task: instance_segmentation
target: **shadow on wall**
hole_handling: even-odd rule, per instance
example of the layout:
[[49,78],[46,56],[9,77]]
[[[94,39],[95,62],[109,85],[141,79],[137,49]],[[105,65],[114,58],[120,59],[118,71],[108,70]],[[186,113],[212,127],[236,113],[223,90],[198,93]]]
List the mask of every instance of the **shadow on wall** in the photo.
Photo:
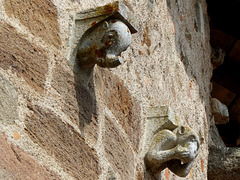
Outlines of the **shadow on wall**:
[[[109,69],[98,67],[86,69],[79,69],[79,65],[75,64],[75,69],[74,80],[76,96],[79,110],[79,124],[83,137],[89,142],[96,143],[98,139],[98,134],[99,128],[103,128],[103,139],[101,143],[104,145],[105,157],[113,169],[114,172],[118,172],[123,179],[134,176],[134,158],[132,150],[137,152],[139,147],[139,139],[141,136],[141,128],[140,124],[141,120],[139,112],[141,111],[139,103],[132,97],[130,93],[124,85],[123,81],[113,74]],[[115,119],[108,117],[105,113],[101,117],[104,122],[104,128],[98,125],[99,121],[98,113],[104,113],[100,106],[107,107],[116,119]],[[125,132],[129,141],[127,141],[123,134],[115,124],[115,120],[117,119],[121,127]],[[97,101],[96,96],[95,92],[99,94]]]
[[[83,128],[93,122],[93,118],[96,114],[96,107],[94,89],[92,88],[87,89],[79,80],[76,75],[74,76],[69,72],[70,68],[67,71],[63,63],[59,63],[57,62],[54,69],[52,86],[61,96],[62,106],[60,110],[65,114],[72,123],[79,126],[82,131],[82,136],[77,132],[78,130],[61,119],[57,113],[46,107],[33,103],[30,96],[28,102],[28,108],[32,113],[25,118],[25,130],[34,143],[36,143],[49,154],[58,162],[65,172],[69,173],[72,176],[77,179],[97,179],[100,173],[100,169],[98,163],[98,157],[95,150],[87,145],[84,138]],[[96,135],[95,129],[92,128]]]
[[96,97],[95,92],[93,78],[93,67],[85,69],[80,69],[77,63],[77,61],[74,62],[76,62],[74,66],[74,82],[76,97],[78,105],[79,111],[78,110],[79,120],[79,127],[81,131],[83,137],[85,136],[84,133],[84,127],[92,122],[93,119],[97,119]]

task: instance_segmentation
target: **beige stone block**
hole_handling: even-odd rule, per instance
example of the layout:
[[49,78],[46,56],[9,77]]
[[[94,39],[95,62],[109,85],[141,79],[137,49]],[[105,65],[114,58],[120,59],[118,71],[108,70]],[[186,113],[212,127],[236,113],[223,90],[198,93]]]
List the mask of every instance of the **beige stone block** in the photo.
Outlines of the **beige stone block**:
[[0,123],[2,123],[6,125],[13,124],[14,124],[14,121],[18,118],[17,109],[17,104],[18,96],[17,92],[11,82],[9,81],[0,74]]

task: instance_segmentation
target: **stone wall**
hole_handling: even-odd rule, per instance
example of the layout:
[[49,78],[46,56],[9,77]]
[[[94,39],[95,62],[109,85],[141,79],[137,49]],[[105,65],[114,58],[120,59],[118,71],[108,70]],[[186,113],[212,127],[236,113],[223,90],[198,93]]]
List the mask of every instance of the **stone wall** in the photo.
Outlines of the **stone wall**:
[[[194,129],[200,135],[200,152],[190,173],[185,179],[207,179],[208,145],[208,128],[211,117],[210,110],[210,99],[212,66],[210,60],[209,29],[206,2],[202,0],[122,0],[134,14],[140,31],[133,35],[131,46],[122,55],[124,62],[121,66],[113,69],[106,69],[95,66],[91,76],[90,83],[84,87],[68,65],[67,57],[71,26],[72,15],[77,12],[103,5],[113,1],[107,0],[90,0],[86,1],[74,0],[0,0],[0,143],[0,179],[127,179],[152,179],[146,170],[143,159],[145,155],[146,123],[143,114],[145,107],[164,105],[169,105],[183,120],[184,124]],[[162,172],[162,179],[180,179],[167,169]]]

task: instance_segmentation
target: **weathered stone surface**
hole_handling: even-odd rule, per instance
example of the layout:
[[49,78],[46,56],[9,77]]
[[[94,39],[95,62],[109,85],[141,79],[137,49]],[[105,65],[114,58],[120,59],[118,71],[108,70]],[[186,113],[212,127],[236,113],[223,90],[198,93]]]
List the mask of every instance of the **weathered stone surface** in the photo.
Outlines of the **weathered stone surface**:
[[123,179],[134,179],[134,156],[132,151],[129,145],[121,133],[115,126],[111,121],[109,117],[105,117],[105,123],[103,140],[104,148],[106,153],[106,157],[111,165],[114,171],[120,174],[122,180]]
[[103,78],[103,94],[105,103],[119,121],[119,122],[128,135],[130,140],[133,144],[133,146],[134,150],[138,150],[139,142],[139,140],[141,136],[141,128],[140,123],[141,119],[140,115],[141,109],[139,103],[135,100],[137,99],[133,98],[128,90],[124,85],[124,82],[115,75],[113,74],[108,70],[100,70],[98,76]]
[[5,78],[0,74],[0,122],[6,124],[13,124],[15,120],[16,120],[18,116],[17,111],[17,105],[18,95],[12,84]]
[[107,180],[117,180],[116,174],[114,173],[111,167],[108,167],[108,170],[106,174],[107,174],[106,177]]
[[13,27],[9,25],[4,23],[0,23],[0,67],[4,69],[10,69],[14,72],[17,72],[18,75],[23,77],[28,84],[38,91],[42,91],[44,87],[45,83],[46,76],[48,69],[48,65],[47,61],[48,59],[43,49],[40,48],[34,44],[29,42],[22,37],[16,31]]
[[208,171],[208,179],[211,180],[229,180],[240,179],[240,148],[230,148],[224,147],[226,148],[221,148],[214,146],[210,146],[209,149]]
[[32,117],[27,117],[25,121],[26,129],[25,129],[29,136],[35,143],[39,144],[42,148],[55,157],[65,171],[69,173],[77,179],[97,179],[100,172],[98,165],[98,158],[94,149],[90,148],[85,142],[82,138],[72,127],[67,124],[63,123],[59,117],[55,114],[49,110],[41,107],[29,104],[29,109],[33,111]]
[[229,115],[227,106],[222,103],[217,99],[216,98],[212,98],[211,100],[212,112],[213,116],[214,114],[215,124],[225,124],[229,122]]
[[[146,178],[147,179],[146,175],[144,174],[143,165],[138,165],[136,169],[136,180],[144,180]],[[150,180],[150,177],[149,178]]]
[[61,96],[64,102],[63,111],[66,115],[70,117],[71,121],[75,124],[79,126],[82,131],[86,131],[86,136],[89,136],[89,138],[96,142],[97,137],[98,133],[97,123],[96,101],[94,91],[95,90],[91,88],[87,89],[82,84],[77,76],[78,75],[73,75],[65,69],[59,64],[57,63],[54,70],[52,87],[57,90],[57,91]]
[[151,45],[151,40],[148,34],[149,32],[148,27],[146,26],[144,31],[142,45],[146,44],[149,48]]
[[14,17],[19,19],[21,23],[29,29],[31,33],[42,38],[45,41],[49,43],[54,45],[55,47],[59,48],[61,44],[61,40],[59,36],[60,30],[58,23],[58,14],[56,6],[53,4],[51,0],[23,0],[25,1],[19,0],[5,0],[4,3],[5,10],[9,17],[14,16]]
[[238,148],[226,147],[221,138],[215,125],[211,125],[210,127],[209,136],[209,149],[208,170],[208,179],[211,180],[227,180],[240,179],[240,148]]
[[0,179],[3,180],[14,179],[14,175],[13,174],[9,172],[4,169],[0,169]]
[[12,144],[9,144],[5,135],[1,134],[0,135],[0,179],[34,179],[38,180],[45,179],[53,179],[55,180],[60,179],[55,173],[51,171],[46,167],[42,166],[39,164],[26,153],[24,152],[16,146]]

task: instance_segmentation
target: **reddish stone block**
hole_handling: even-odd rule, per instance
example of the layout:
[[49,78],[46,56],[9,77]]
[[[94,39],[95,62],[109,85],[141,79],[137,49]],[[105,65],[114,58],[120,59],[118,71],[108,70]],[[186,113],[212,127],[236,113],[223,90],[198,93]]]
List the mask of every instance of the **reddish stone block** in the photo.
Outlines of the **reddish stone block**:
[[28,107],[33,113],[32,115],[27,117],[25,121],[26,129],[25,129],[30,138],[47,152],[52,155],[65,171],[70,174],[77,179],[97,179],[100,173],[100,169],[98,165],[98,158],[95,150],[91,148],[86,144],[84,139],[69,125],[61,121],[59,117],[50,110],[36,105],[33,105],[29,103]]
[[46,54],[45,54],[43,49],[39,47],[34,44],[27,41],[19,34],[16,31],[13,27],[9,25],[4,23],[0,23],[0,67],[4,69],[10,69],[15,72],[20,76],[24,78],[27,83],[36,90],[42,92],[44,88],[46,79],[46,75],[48,71],[48,59]]
[[53,45],[58,48],[59,48],[61,44],[61,40],[59,35],[60,31],[60,29],[58,23],[58,14],[56,6],[55,6],[51,0],[17,0],[5,0],[4,2],[4,6],[7,14],[11,17],[12,16],[19,19],[22,24],[27,27],[32,34],[40,37],[45,41]]
[[134,156],[132,150],[129,145],[129,144],[125,139],[122,134],[115,126],[111,121],[109,117],[106,117],[105,120],[104,133],[103,138],[104,148],[106,153],[106,157],[111,165],[114,171],[121,175],[121,179],[133,179],[134,175],[134,168],[135,170],[134,163]]
[[58,180],[60,179],[58,175],[51,171],[46,167],[39,164],[31,157],[26,153],[23,151],[18,147],[10,143],[9,145],[9,143],[6,136],[0,133],[0,179],[32,179],[39,180],[46,179],[53,180]]

